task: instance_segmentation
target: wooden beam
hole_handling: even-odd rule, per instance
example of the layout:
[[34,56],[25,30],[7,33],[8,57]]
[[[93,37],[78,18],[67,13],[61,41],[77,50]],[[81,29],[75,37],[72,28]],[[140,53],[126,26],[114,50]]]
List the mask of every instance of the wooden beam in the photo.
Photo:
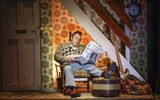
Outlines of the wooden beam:
[[119,4],[114,0],[106,0],[106,3],[109,4],[109,5],[116,13],[120,18],[122,21],[123,22],[130,28],[131,31],[132,29],[132,22],[128,15],[127,15]]
[[92,8],[92,10],[93,8],[96,12],[103,20],[113,31],[116,35],[117,33],[117,35],[121,40],[127,47],[130,47],[131,45],[129,41],[129,39],[125,34],[123,31],[117,24],[109,15],[109,14],[106,13],[98,3],[96,0],[86,0],[86,1]]

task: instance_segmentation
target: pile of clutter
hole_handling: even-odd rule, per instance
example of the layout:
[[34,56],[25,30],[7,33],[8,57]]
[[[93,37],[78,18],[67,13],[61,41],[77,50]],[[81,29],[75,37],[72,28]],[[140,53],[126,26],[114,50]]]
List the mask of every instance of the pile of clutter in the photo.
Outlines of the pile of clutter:
[[[129,74],[124,76],[125,77],[120,77],[120,71],[118,67],[116,68],[111,68],[113,67],[112,65],[114,62],[108,57],[106,53],[102,53],[98,60],[97,59],[96,66],[99,68],[103,69],[106,73],[110,73],[110,77],[109,75],[108,79],[113,79],[120,78],[121,80],[121,92],[122,94],[137,95],[148,95],[152,94],[152,91],[149,84],[147,82],[143,81],[140,80],[133,75]],[[107,64],[107,68],[106,66]]]
[[147,95],[152,94],[152,92],[150,86],[147,82],[141,81],[139,79],[132,75],[127,75],[125,78],[124,76],[122,80],[121,78],[121,86],[122,90],[121,88],[123,94],[136,95]]

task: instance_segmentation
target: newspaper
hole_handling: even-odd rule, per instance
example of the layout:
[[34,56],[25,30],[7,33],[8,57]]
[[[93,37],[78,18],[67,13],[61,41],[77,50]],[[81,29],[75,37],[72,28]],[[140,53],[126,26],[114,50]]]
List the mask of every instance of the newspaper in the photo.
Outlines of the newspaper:
[[78,56],[73,57],[73,61],[81,64],[82,65],[89,63],[91,64],[95,64],[98,57],[100,53],[104,51],[101,47],[101,46],[96,43],[95,41],[91,41],[86,47],[82,54],[80,55],[76,55]]

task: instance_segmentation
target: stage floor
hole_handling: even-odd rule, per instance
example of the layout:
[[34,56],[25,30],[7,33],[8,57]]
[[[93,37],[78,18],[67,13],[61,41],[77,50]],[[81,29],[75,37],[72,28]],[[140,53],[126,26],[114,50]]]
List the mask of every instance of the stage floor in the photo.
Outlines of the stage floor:
[[[69,96],[63,95],[62,93],[58,92],[0,92],[0,99],[71,99],[71,97]],[[90,93],[81,93],[81,97],[75,98],[72,99],[86,99],[84,100],[88,99],[93,100],[91,99],[96,100],[160,100],[160,98],[152,96],[153,95],[123,95],[121,94],[120,96],[116,97],[96,97],[94,96]]]

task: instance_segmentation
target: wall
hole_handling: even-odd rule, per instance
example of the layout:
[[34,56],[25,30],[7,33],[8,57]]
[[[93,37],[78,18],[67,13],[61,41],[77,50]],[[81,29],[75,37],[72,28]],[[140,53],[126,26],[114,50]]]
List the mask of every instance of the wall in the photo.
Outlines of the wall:
[[[136,0],[138,4],[139,3],[141,7],[141,12],[139,16],[137,16],[136,20],[137,20],[134,24],[133,22],[134,27],[133,31],[131,31],[129,32],[129,36],[131,43],[130,53],[131,59],[130,57],[131,61],[131,64],[136,68],[138,72],[140,72],[142,76],[146,79],[147,79],[147,8],[146,4],[147,6],[146,0]],[[124,4],[126,13],[128,14],[128,7],[127,9],[128,4],[130,4],[132,0],[124,0]],[[130,18],[132,19],[131,16]]]
[[52,26],[51,9],[51,0],[41,0],[40,2],[41,20],[40,18],[41,22],[41,59],[42,75],[42,91],[53,91],[53,76],[52,69],[53,61],[52,54],[53,56],[52,51]]

